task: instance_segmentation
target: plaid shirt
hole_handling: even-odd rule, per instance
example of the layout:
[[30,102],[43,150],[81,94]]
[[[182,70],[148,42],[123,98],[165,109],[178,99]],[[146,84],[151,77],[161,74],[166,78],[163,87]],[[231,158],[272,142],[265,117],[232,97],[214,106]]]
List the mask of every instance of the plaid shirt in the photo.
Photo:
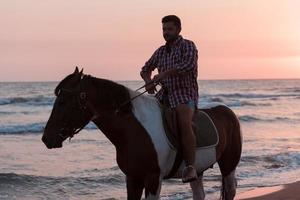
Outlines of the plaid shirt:
[[198,67],[197,65],[198,53],[197,49],[195,45],[192,41],[184,39],[180,36],[170,45],[166,44],[157,49],[143,67],[140,74],[147,72],[152,71],[157,68],[159,73],[170,70],[175,68],[179,69],[177,74],[179,75],[169,76],[160,82],[162,87],[155,95],[162,103],[163,97],[167,97],[171,108],[175,107],[179,104],[183,104],[190,100],[194,102],[197,107],[198,100],[198,91],[197,74]]

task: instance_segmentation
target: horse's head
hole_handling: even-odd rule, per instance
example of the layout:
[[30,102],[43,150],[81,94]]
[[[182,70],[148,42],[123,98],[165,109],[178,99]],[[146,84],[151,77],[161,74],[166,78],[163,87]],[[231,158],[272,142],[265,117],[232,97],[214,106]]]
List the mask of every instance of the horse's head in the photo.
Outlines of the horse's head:
[[75,71],[71,74],[64,78],[58,85],[55,89],[55,93],[56,97],[52,111],[49,119],[46,125],[42,139],[45,145],[49,148],[57,148],[62,147],[62,144],[65,139],[73,137],[73,135],[77,133],[87,124],[88,124],[92,117],[92,114],[87,110],[86,101],[86,93],[83,82],[82,75],[83,70],[79,71],[77,67],[76,67]]

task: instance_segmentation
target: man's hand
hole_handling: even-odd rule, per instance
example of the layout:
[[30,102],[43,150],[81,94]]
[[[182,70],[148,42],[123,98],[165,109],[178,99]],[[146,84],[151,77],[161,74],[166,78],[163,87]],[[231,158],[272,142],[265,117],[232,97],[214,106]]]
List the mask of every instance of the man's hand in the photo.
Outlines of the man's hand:
[[156,84],[157,83],[162,80],[169,76],[176,75],[177,73],[177,69],[172,69],[168,71],[161,72],[153,77],[152,82],[153,80]]
[[[157,92],[155,85],[155,82],[150,81],[146,83],[146,88],[145,86],[146,91],[150,94],[155,94],[153,93]],[[151,82],[153,83],[150,83]]]
[[[173,69],[168,71],[162,72],[161,72],[153,77],[152,81],[151,78],[151,73],[147,73],[143,74],[142,78],[143,78],[146,84],[145,88],[149,94],[153,94],[157,91],[155,85],[161,81],[162,80],[169,76],[176,75],[177,75],[177,69]],[[153,83],[150,83],[151,82]]]
[[[145,72],[141,72],[140,74],[143,79],[144,80],[146,85],[145,87],[146,91],[150,94],[154,94],[157,91],[155,87],[155,83],[151,80],[151,71],[147,72],[146,70]],[[150,83],[151,82],[153,83]]]
[[149,94],[155,94],[153,93],[157,92],[156,87],[155,87],[159,81],[163,79],[169,75],[169,72],[162,72],[154,76],[152,80],[147,83],[152,82],[152,83],[147,85],[146,87],[146,91],[147,90]]
[[152,80],[154,83],[157,83],[168,76],[168,72],[160,72],[160,73],[155,75]]

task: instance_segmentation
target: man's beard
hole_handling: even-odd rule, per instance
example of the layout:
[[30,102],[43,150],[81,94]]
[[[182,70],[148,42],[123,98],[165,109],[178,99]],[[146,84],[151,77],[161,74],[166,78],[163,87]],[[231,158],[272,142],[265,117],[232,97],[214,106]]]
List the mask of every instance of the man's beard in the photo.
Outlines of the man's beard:
[[167,53],[170,53],[171,51],[171,44],[177,39],[179,35],[178,35],[171,37],[167,37],[164,35],[163,35],[166,41],[166,49]]
[[163,35],[164,38],[167,43],[171,43],[175,41],[177,39],[178,35],[173,36],[167,35]]

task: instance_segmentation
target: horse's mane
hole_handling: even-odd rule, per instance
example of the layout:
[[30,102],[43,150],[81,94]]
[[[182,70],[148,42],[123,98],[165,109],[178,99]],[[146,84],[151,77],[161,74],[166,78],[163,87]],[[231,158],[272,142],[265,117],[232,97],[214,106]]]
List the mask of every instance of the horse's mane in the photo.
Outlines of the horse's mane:
[[[128,89],[124,86],[113,81],[105,79],[103,79],[91,76],[92,75],[83,76],[81,80],[88,77],[90,82],[97,88],[96,95],[97,93],[97,102],[107,109],[108,110],[113,110],[120,109],[120,111],[129,112],[131,111],[132,107],[132,105],[130,99],[130,95]],[[60,81],[54,91],[55,95],[58,96],[59,92],[66,82],[70,81],[73,77],[74,79],[74,74],[71,74],[67,76],[61,81]]]
[[130,100],[130,95],[128,89],[124,86],[113,81],[105,79],[98,78],[91,76],[90,77],[91,81],[97,89],[98,102],[103,105],[105,105],[106,109],[113,110],[120,109],[120,111],[129,112],[131,112],[132,106],[132,104]]

